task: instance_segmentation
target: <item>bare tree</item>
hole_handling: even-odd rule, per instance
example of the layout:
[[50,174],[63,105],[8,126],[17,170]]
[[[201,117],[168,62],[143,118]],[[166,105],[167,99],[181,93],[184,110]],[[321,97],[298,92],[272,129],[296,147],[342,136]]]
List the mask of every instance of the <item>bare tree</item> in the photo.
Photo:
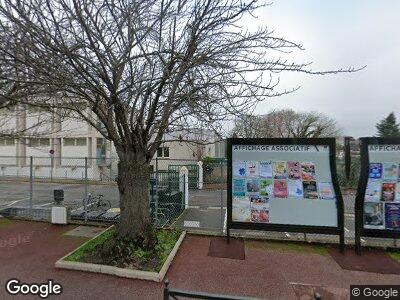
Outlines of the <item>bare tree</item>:
[[[2,79],[12,83],[23,83],[38,93],[52,96],[27,100],[30,105],[46,106],[50,109],[63,109],[72,110],[96,128],[114,144],[119,158],[119,169],[118,184],[120,196],[121,219],[118,228],[119,236],[129,236],[146,244],[149,240],[149,163],[166,133],[189,128],[198,128],[201,123],[217,129],[234,116],[253,109],[255,105],[268,97],[280,95],[291,91],[275,91],[279,80],[275,74],[284,71],[301,72],[311,74],[324,74],[355,71],[351,69],[317,72],[310,70],[308,64],[289,62],[268,53],[284,54],[294,49],[302,49],[301,45],[273,35],[272,31],[263,26],[252,32],[238,26],[238,22],[246,15],[252,15],[261,4],[253,0],[200,1],[170,0],[1,0],[0,13],[0,27],[2,39],[0,43],[1,63],[13,67],[17,72],[2,75]],[[75,104],[84,101],[92,113],[79,109]]]
[[232,134],[240,137],[259,138],[271,138],[275,137],[284,138],[295,137],[302,138],[336,137],[341,134],[341,130],[338,126],[335,120],[321,113],[315,112],[296,112],[293,110],[284,109],[273,111],[265,115],[246,115],[238,119],[233,130]]

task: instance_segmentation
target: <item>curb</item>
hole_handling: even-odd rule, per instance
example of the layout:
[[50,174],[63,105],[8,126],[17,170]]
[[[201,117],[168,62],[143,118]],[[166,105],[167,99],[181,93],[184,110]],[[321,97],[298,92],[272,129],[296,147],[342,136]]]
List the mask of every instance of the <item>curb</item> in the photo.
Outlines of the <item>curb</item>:
[[171,251],[159,272],[155,272],[136,270],[105,265],[88,263],[76,262],[70,262],[65,260],[67,257],[82,247],[87,243],[96,238],[100,235],[114,227],[115,226],[111,226],[97,235],[92,239],[86,242],[74,250],[64,256],[55,263],[55,268],[74,270],[84,271],[112,275],[120,277],[124,277],[134,279],[139,279],[153,281],[158,282],[162,282],[175,256],[178,251],[181,244],[186,234],[186,231],[183,231],[180,236],[174,247]]

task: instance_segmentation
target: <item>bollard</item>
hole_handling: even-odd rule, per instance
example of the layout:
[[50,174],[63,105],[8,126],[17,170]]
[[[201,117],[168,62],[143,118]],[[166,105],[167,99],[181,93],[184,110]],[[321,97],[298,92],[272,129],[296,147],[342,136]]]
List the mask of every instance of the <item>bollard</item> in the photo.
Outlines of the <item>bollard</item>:
[[170,299],[169,298],[169,282],[167,278],[164,283],[163,299],[166,300]]

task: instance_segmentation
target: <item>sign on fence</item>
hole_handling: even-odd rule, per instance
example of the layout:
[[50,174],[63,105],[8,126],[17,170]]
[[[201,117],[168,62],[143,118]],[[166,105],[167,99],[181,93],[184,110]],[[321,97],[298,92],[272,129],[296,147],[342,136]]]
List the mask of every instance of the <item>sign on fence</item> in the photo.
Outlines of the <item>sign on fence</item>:
[[361,236],[396,238],[400,237],[400,174],[399,170],[400,166],[400,138],[361,138],[361,171],[356,200],[356,245],[357,253],[361,254]]
[[339,186],[337,181],[335,159],[335,139],[238,139],[228,139],[228,213],[227,232],[229,237],[229,228],[330,234],[339,235],[342,248],[344,244],[343,202]]

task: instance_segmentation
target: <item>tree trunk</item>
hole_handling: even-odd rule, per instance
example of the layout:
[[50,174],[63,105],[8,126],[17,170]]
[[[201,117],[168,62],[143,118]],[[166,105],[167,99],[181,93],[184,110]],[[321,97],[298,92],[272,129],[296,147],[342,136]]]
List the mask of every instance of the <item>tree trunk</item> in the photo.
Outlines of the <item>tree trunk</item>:
[[144,242],[149,239],[149,232],[151,232],[151,225],[149,211],[149,193],[150,171],[150,165],[145,159],[141,159],[134,155],[127,154],[121,159],[118,165],[118,184],[120,199],[120,222],[117,227],[118,233],[120,237],[127,237],[138,241],[140,240]]

